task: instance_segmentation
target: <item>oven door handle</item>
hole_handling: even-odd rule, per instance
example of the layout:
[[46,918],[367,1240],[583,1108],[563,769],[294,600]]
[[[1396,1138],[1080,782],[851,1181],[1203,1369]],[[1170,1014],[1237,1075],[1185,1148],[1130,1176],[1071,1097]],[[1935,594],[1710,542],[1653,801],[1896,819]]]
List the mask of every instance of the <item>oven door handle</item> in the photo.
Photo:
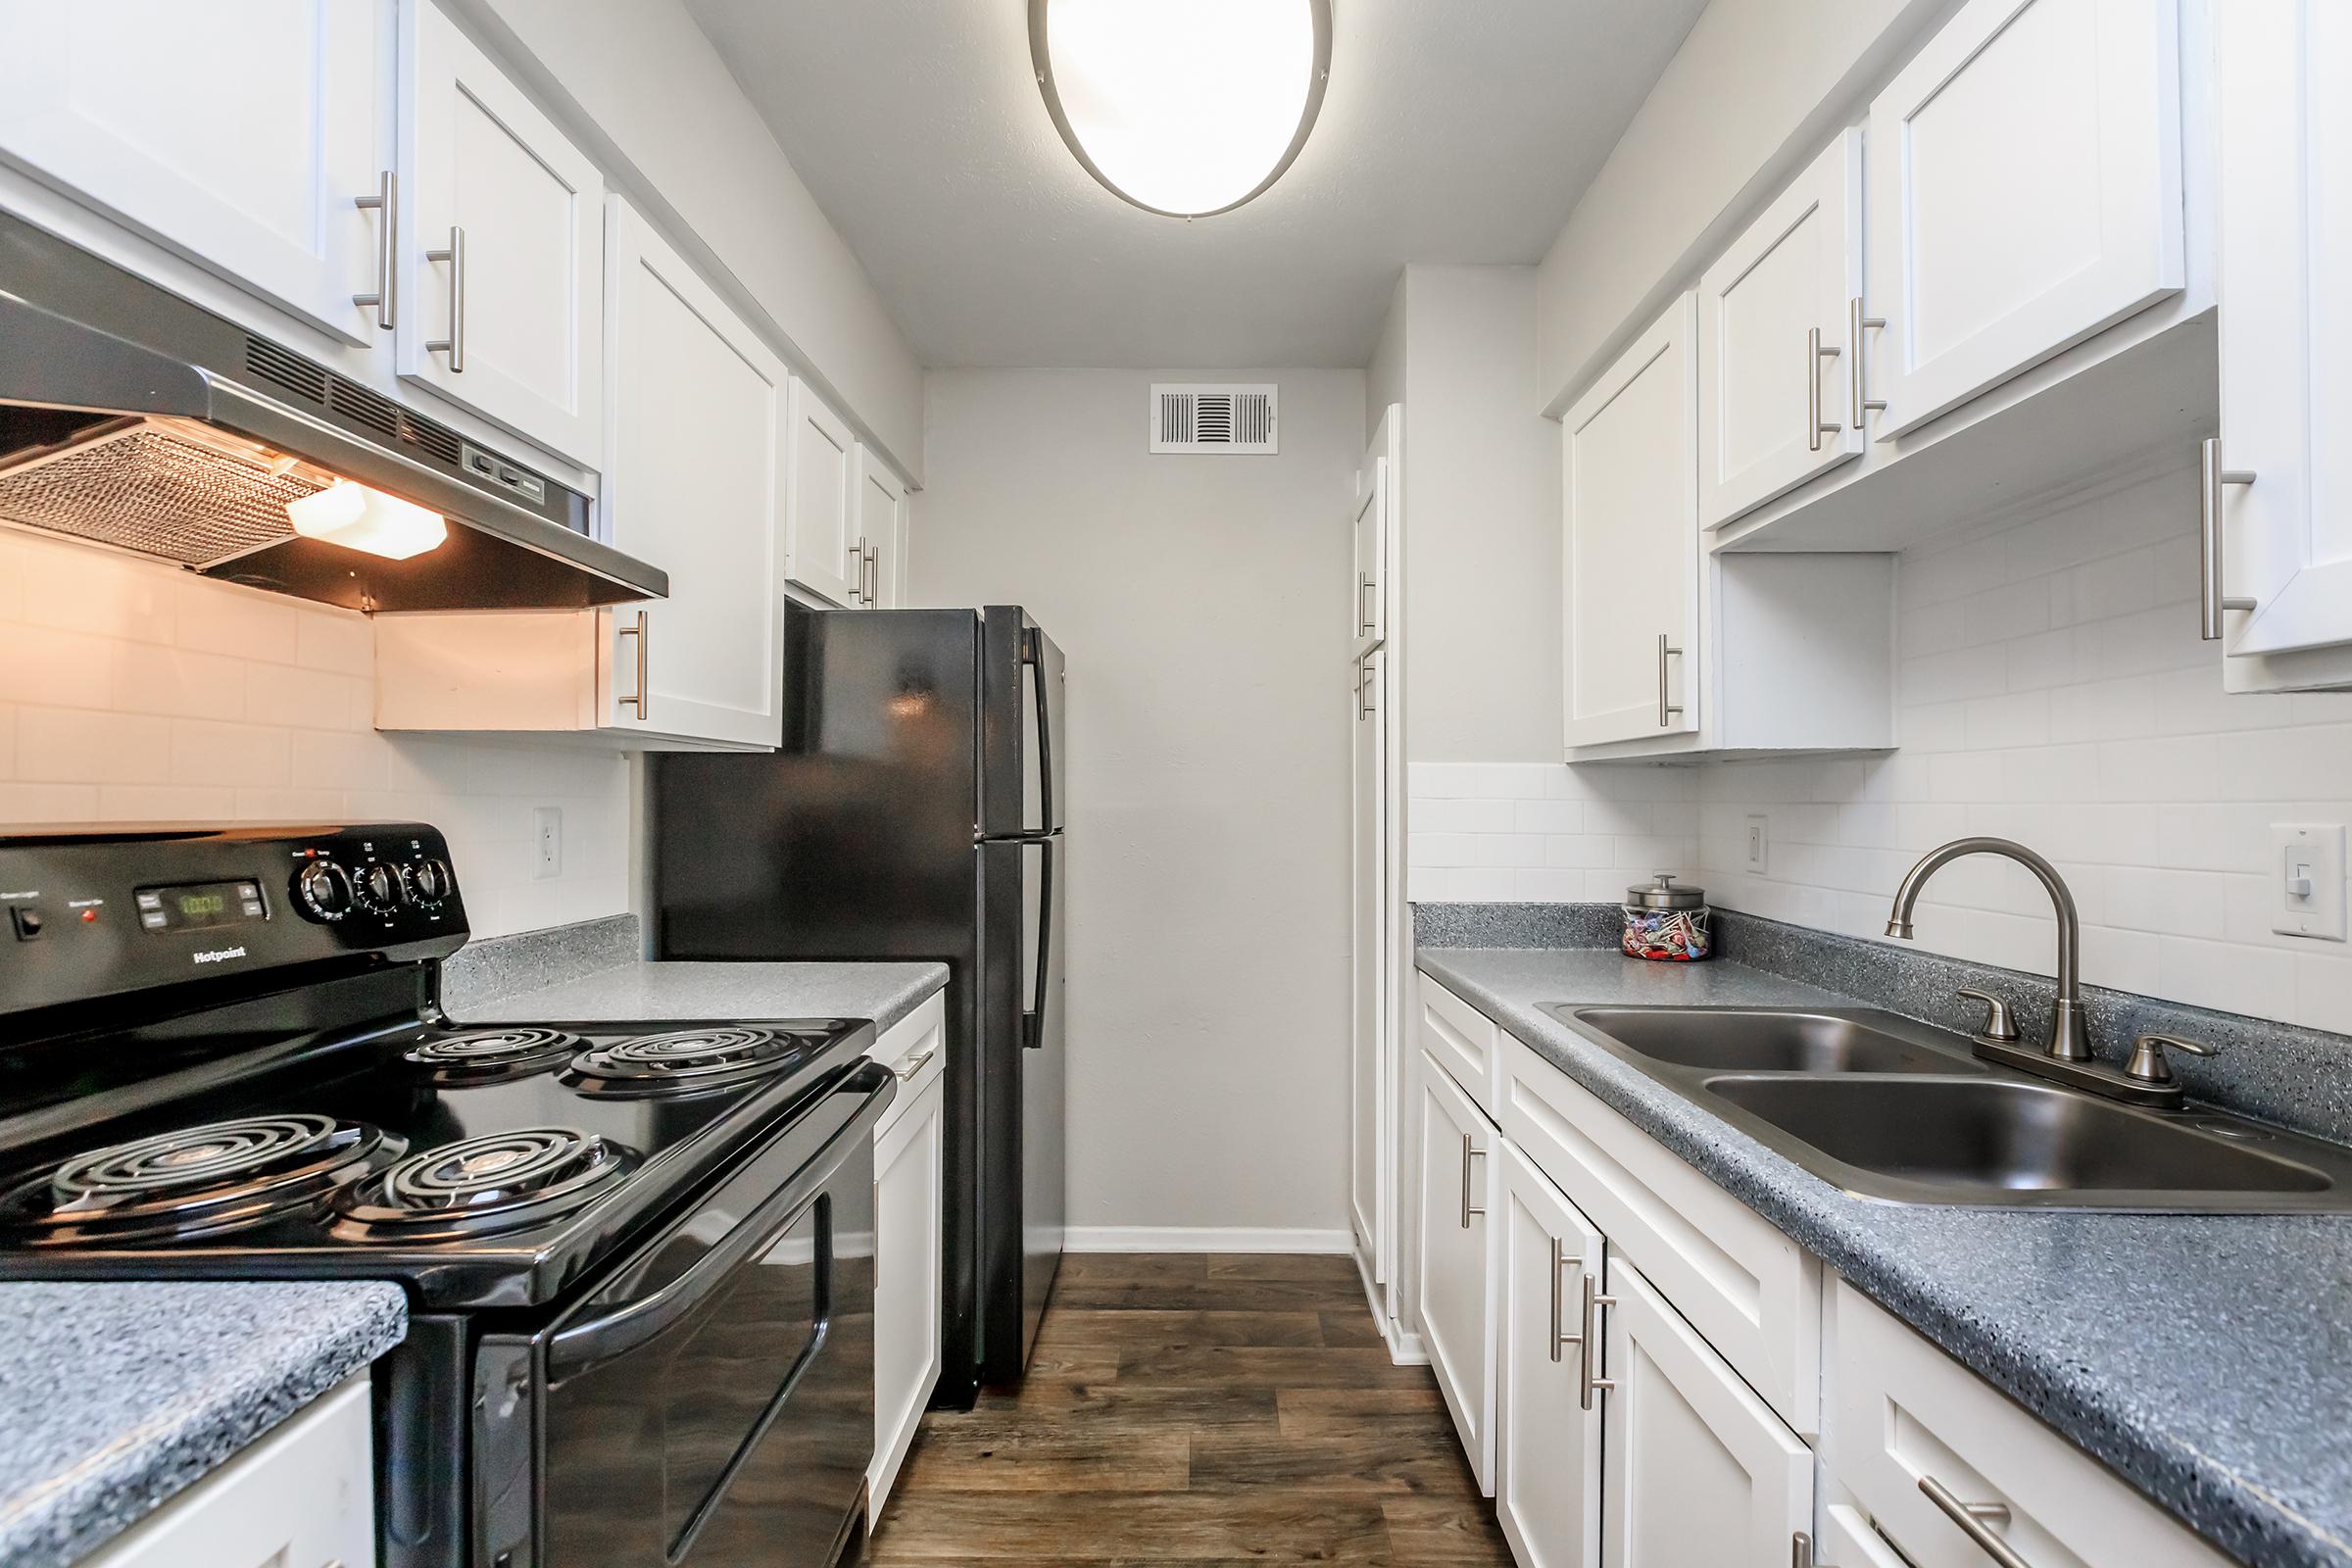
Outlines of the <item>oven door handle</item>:
[[862,1095],[859,1108],[781,1189],[762,1201],[719,1242],[679,1275],[658,1289],[608,1313],[555,1330],[545,1343],[548,1375],[558,1379],[574,1376],[634,1350],[680,1321],[739,1267],[772,1244],[799,1216],[849,1160],[895,1097],[896,1081],[889,1069],[869,1060],[853,1069],[830,1093]]

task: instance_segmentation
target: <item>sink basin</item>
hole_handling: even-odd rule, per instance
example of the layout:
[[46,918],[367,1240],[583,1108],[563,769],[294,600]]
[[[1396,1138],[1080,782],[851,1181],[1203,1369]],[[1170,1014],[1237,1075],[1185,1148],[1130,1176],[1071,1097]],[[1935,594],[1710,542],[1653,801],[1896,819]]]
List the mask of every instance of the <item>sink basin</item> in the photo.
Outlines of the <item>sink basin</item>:
[[2352,1212],[2352,1150],[2193,1104],[2187,1110],[2149,1110],[1981,1062],[1960,1037],[1884,1011],[1862,1007],[1605,1006],[1554,1004],[1545,1009],[1618,1058],[1815,1175],[1855,1195],[1902,1202],[2198,1213]]
[[1966,1073],[1978,1070],[1966,1055],[1900,1038],[1851,1015],[1779,1009],[1592,1007],[1576,1009],[1575,1017],[1630,1051],[1669,1065],[1719,1072],[1881,1073]]
[[1828,1080],[1724,1076],[1709,1080],[1707,1093],[1844,1165],[1894,1183],[1933,1185],[1953,1200],[2005,1201],[2029,1195],[2078,1195],[2112,1203],[2124,1195],[2318,1195],[2334,1186],[2328,1175],[2296,1159],[2265,1152],[2246,1138],[2302,1144],[2281,1134],[2243,1132],[2237,1140],[2215,1135],[2212,1118],[2185,1121],[2116,1104],[2062,1087],[2000,1079],[1896,1081],[1850,1078]]

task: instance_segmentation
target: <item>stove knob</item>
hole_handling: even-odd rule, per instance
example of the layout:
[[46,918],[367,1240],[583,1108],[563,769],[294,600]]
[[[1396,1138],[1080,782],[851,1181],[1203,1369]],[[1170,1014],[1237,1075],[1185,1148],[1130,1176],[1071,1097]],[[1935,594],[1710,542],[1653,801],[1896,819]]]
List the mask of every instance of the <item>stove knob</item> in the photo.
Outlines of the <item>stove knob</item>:
[[395,913],[408,904],[411,898],[409,878],[406,867],[392,862],[379,861],[366,867],[358,877],[358,901],[363,906],[381,914]]
[[411,882],[416,898],[421,905],[438,906],[454,892],[454,875],[446,862],[436,858],[427,858],[413,867]]
[[312,861],[296,876],[294,888],[297,906],[308,917],[324,922],[340,921],[352,909],[354,901],[350,882],[340,867],[326,861]]

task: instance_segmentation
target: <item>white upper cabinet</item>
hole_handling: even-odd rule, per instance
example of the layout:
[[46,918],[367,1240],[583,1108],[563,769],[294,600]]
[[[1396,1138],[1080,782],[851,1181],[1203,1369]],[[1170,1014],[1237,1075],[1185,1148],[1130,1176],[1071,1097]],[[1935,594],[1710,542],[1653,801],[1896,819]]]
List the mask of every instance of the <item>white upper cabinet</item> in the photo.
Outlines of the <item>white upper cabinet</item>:
[[2251,610],[2226,616],[2230,685],[2241,691],[2352,684],[2352,463],[2341,435],[2352,416],[2352,309],[2340,290],[2352,265],[2352,12],[2334,0],[2277,0],[2218,7],[2221,142],[2221,437],[2210,458],[2206,522],[2226,539],[2226,582],[2207,584],[2213,597],[2251,601]]
[[1705,272],[1698,288],[1699,465],[1700,514],[1705,526],[1716,527],[1864,451],[1862,416],[1848,393],[1852,331],[1862,291],[1862,134],[1850,129],[1841,134]]
[[1911,430],[2185,285],[2178,0],[1970,0],[1872,103],[1869,118],[1869,311],[1888,323],[1866,345],[1871,387],[1886,403],[1872,431],[1881,440]]
[[1697,683],[1698,571],[1696,412],[1692,347],[1696,325],[1696,296],[1686,294],[1665,312],[1569,411],[1564,422],[1565,736],[1570,747],[1694,731],[1698,724]]
[[558,454],[592,468],[601,462],[603,187],[596,166],[427,0],[405,0],[401,54],[402,152],[399,373]]
[[858,505],[855,443],[848,424],[807,384],[795,376],[791,384],[788,452],[787,569],[792,582],[841,607],[857,604],[861,571],[857,525]]
[[783,540],[787,374],[782,363],[630,206],[615,196],[610,204],[610,270],[605,310],[611,420],[604,513],[611,545],[662,565],[671,578],[668,600],[607,612],[610,645],[619,667],[610,680],[608,723],[686,738],[775,748],[781,741]]
[[852,563],[854,602],[865,608],[894,609],[904,604],[904,553],[906,548],[907,500],[903,484],[862,442],[856,447],[855,532]]
[[102,4],[60,4],[53,0],[0,0],[0,157],[113,215],[167,246],[351,344],[366,344],[379,330],[376,308],[356,304],[353,296],[375,291],[377,246],[391,214],[355,205],[380,196],[390,149],[379,142],[386,87],[380,8],[370,0],[108,0]]

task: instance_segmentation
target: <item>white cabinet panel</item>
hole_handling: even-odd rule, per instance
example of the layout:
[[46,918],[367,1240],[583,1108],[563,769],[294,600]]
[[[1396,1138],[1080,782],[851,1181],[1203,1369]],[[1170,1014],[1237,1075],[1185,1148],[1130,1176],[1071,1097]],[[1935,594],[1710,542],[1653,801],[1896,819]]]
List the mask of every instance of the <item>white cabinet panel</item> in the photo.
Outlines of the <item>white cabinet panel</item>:
[[855,442],[847,423],[808,385],[795,376],[791,384],[787,531],[787,570],[792,581],[837,605],[856,604],[858,578]]
[[378,330],[375,310],[356,305],[352,296],[374,289],[379,225],[392,215],[363,211],[354,202],[378,196],[389,149],[379,146],[389,64],[381,49],[383,11],[371,0],[107,0],[102,4],[60,4],[53,0],[0,0],[0,157],[120,218],[203,266],[353,344],[368,344]]
[[1597,1568],[1600,1546],[1601,1413],[1597,1392],[1588,1392],[1588,1374],[1599,1366],[1597,1345],[1588,1360],[1589,1305],[1604,1270],[1603,1236],[1513,1145],[1500,1144],[1496,1326],[1495,1492],[1497,1519],[1521,1568]]
[[1782,1568],[1792,1559],[1793,1537],[1812,1528],[1814,1456],[1637,1270],[1613,1255],[1607,1266],[1606,1369],[1602,1540],[1607,1568]]
[[773,748],[781,742],[783,539],[787,373],[781,362],[630,206],[616,197],[611,204],[605,326],[609,358],[611,424],[603,511],[609,543],[666,569],[671,583],[668,600],[605,612],[618,669],[609,678],[606,722],[625,730]]
[[1497,1139],[1494,1129],[1433,1058],[1424,1055],[1420,1066],[1421,1098],[1416,1208],[1421,1250],[1418,1303],[1422,1335],[1442,1392],[1452,1414],[1482,1492],[1494,1492],[1493,1288],[1489,1215],[1494,1180],[1492,1157]]
[[1425,975],[1419,980],[1420,1025],[1417,1033],[1423,1051],[1439,1063],[1480,1109],[1491,1116],[1496,1102],[1497,1055],[1501,1034],[1497,1026],[1475,1007]]
[[1700,508],[1705,526],[1716,526],[1862,453],[1865,443],[1858,414],[1847,395],[1852,301],[1862,296],[1862,133],[1845,130],[1707,270],[1699,285]]
[[875,1301],[876,1445],[869,1471],[869,1504],[879,1518],[937,1380],[941,1362],[944,1226],[944,1008],[937,997],[886,1033],[873,1054],[901,1076],[900,1097],[875,1133]]
[[852,590],[855,602],[868,609],[895,609],[904,604],[902,553],[906,532],[906,496],[898,478],[860,442],[856,449],[856,477]]
[[1869,116],[1870,310],[1889,323],[1869,346],[1871,384],[1887,402],[1872,432],[1882,440],[1911,429],[2184,286],[2179,21],[2176,0],[1970,0],[1874,101]]
[[1684,295],[1572,407],[1564,423],[1565,739],[1570,747],[1694,731],[1698,727],[1698,564],[1696,411],[1691,348],[1695,331],[1695,295]]
[[597,168],[428,0],[406,0],[401,68],[403,206],[399,373],[564,457],[593,468],[601,463],[603,188]]
[[[2231,685],[2244,691],[2351,683],[2352,595],[2352,459],[2339,435],[2352,417],[2352,303],[2342,284],[2352,272],[2352,12],[2328,0],[2273,0],[2218,6],[2221,143],[2221,436],[2215,466],[2253,474],[2252,483],[2222,485],[2216,498],[2227,548],[2226,593],[2253,600],[2253,612],[2228,617]],[[2317,648],[2336,651],[2319,659],[2246,658],[2299,654]]]
[[1356,661],[1351,752],[1350,872],[1350,1039],[1349,1043],[1350,1215],[1358,1249],[1376,1282],[1387,1280],[1387,1178],[1392,1161],[1389,1105],[1385,1091],[1391,1058],[1386,1002],[1389,962],[1385,914],[1387,805],[1386,801],[1387,660],[1375,649]]
[[77,1568],[352,1568],[376,1561],[369,1383],[365,1372],[337,1388],[80,1563]]

